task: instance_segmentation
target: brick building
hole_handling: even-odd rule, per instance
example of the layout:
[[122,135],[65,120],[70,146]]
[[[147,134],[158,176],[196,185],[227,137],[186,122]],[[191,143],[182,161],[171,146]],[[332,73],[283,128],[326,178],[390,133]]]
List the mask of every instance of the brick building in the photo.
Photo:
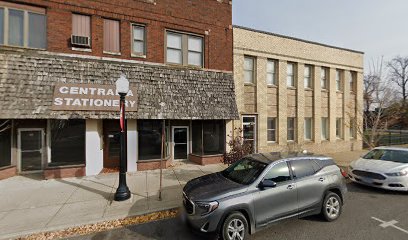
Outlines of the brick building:
[[361,138],[357,133],[357,124],[362,124],[363,76],[363,52],[345,49],[279,35],[236,26],[234,30],[234,73],[236,97],[240,120],[232,123],[227,131],[237,128],[242,128],[245,141],[250,141],[258,152],[289,150],[305,150],[320,153],[355,150],[363,148]]
[[43,172],[46,178],[89,175],[99,174],[105,168],[114,168],[118,166],[119,150],[117,97],[114,86],[116,80],[122,73],[129,79],[132,92],[128,94],[128,171],[157,168],[159,164],[163,118],[165,120],[166,164],[176,159],[188,159],[202,164],[219,161],[225,148],[226,126],[238,117],[234,91],[232,53],[232,14],[231,1],[221,0],[203,0],[199,1],[183,0],[127,0],[109,1],[71,0],[22,0],[18,1],[0,1],[0,179],[19,173]]

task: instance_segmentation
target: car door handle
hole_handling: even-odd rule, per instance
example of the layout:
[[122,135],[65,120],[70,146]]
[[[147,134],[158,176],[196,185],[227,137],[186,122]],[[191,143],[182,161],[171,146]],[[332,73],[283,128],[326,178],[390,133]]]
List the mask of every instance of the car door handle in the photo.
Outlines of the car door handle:
[[326,179],[322,177],[317,180],[321,182],[322,182]]
[[291,184],[287,186],[287,189],[292,190],[294,187],[295,186]]

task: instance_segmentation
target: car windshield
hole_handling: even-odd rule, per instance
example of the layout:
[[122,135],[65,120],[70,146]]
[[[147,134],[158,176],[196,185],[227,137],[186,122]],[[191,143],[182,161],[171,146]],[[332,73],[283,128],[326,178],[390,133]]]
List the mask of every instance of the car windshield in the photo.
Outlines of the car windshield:
[[223,176],[231,180],[240,184],[247,185],[248,185],[255,181],[265,168],[268,165],[250,158],[243,158],[232,165],[230,166],[222,172]]
[[379,160],[396,162],[403,163],[408,163],[408,151],[399,150],[383,149],[374,149],[368,153],[362,158],[366,159]]

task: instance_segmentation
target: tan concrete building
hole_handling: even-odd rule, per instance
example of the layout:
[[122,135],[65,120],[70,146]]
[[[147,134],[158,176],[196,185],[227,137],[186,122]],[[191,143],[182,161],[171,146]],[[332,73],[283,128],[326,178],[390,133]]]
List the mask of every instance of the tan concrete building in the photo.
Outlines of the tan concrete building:
[[229,130],[237,134],[233,129],[242,128],[244,139],[253,143],[256,152],[295,150],[306,150],[318,153],[322,153],[362,149],[361,137],[357,133],[357,124],[362,124],[362,115],[361,108],[363,97],[363,53],[358,51],[350,50],[261,31],[235,26],[233,31],[234,43],[234,73],[237,104],[241,120],[236,120],[229,124]]

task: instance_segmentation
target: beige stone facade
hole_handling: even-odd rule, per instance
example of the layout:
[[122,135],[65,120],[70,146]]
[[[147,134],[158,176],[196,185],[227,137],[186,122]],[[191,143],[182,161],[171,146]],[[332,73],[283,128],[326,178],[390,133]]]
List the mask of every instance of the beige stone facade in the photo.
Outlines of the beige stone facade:
[[[255,120],[255,144],[257,152],[295,150],[306,150],[318,153],[324,153],[362,149],[361,137],[356,133],[356,123],[362,123],[362,115],[361,108],[363,97],[363,52],[334,47],[321,44],[240,27],[234,27],[234,75],[237,104],[241,120],[236,120],[227,126],[227,132],[232,132],[236,128],[243,128],[244,117],[250,117],[245,120]],[[288,118],[294,118],[294,141],[288,140]],[[294,86],[288,86],[288,63],[294,66],[293,74]],[[322,135],[322,118],[327,118],[327,133]],[[244,64],[246,58],[253,59],[253,72],[249,71],[251,67]],[[311,127],[309,131],[305,132],[305,118],[311,119]],[[325,90],[322,82],[322,71],[326,71],[327,86]],[[274,84],[267,84],[268,72],[276,80]],[[309,76],[305,71],[305,66],[310,69],[310,81],[305,81],[305,75]],[[275,70],[267,69],[268,61],[274,64]],[[268,131],[268,118],[275,121],[275,125],[271,124]],[[340,82],[336,81],[337,71],[340,75]],[[310,87],[305,86],[305,82],[312,82]],[[249,75],[253,76],[253,80],[248,82]],[[305,139],[306,135],[312,138]],[[328,136],[324,140],[324,135]]]

